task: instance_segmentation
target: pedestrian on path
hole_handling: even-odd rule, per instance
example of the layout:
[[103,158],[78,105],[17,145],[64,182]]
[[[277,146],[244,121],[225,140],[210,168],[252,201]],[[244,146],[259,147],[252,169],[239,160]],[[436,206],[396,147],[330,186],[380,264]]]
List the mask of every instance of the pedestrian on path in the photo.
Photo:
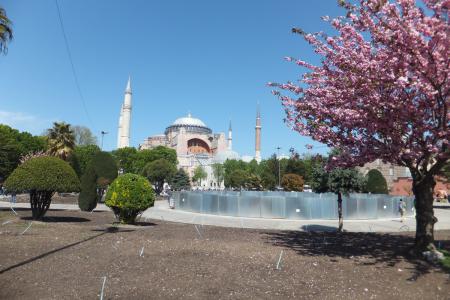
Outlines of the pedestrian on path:
[[405,201],[404,203],[402,199],[400,199],[399,203],[398,208],[401,218],[401,222],[403,222],[403,219],[406,208],[406,206]]

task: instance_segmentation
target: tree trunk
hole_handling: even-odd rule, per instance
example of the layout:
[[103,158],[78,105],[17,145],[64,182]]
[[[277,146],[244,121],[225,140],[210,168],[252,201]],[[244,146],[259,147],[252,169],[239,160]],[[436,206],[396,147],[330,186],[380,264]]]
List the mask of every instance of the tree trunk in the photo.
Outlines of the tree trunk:
[[338,205],[338,215],[339,221],[338,232],[342,232],[343,227],[343,223],[342,206],[342,195],[339,191],[338,194],[338,201],[337,199]]
[[414,249],[420,253],[429,250],[435,250],[434,241],[434,225],[437,221],[437,219],[434,215],[433,204],[433,192],[435,184],[436,184],[433,176],[427,176],[419,180],[413,178],[413,191],[415,198],[416,222],[416,233]]
[[50,205],[51,201],[51,199],[54,193],[50,191],[39,191],[34,190],[30,191],[30,204],[32,212],[32,216],[33,220],[40,220],[44,216]]

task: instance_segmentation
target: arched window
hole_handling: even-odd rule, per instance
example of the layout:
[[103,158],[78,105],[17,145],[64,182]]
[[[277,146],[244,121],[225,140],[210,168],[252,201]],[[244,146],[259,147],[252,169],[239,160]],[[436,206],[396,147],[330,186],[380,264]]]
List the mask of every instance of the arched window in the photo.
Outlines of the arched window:
[[198,154],[203,153],[210,153],[210,149],[207,143],[201,139],[195,138],[188,141],[188,153]]

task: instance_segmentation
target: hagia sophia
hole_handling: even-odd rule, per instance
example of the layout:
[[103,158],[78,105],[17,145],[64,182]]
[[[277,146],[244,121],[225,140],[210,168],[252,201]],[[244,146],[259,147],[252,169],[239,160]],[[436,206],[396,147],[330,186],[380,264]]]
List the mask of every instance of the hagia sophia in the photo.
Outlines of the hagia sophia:
[[[232,149],[232,127],[230,122],[227,137],[224,132],[214,133],[203,121],[198,118],[193,117],[190,113],[187,116],[178,118],[170,125],[165,129],[164,133],[148,137],[139,146],[139,150],[156,148],[158,146],[165,146],[176,150],[178,161],[178,168],[182,168],[192,177],[195,169],[200,165],[207,174],[207,178],[202,181],[200,185],[203,188],[209,188],[220,189],[224,188],[223,182],[218,182],[213,173],[213,164],[217,163],[222,164],[228,159],[250,161],[254,158],[257,162],[261,162],[261,153],[260,149],[261,135],[261,120],[259,106],[256,114],[255,137],[255,156],[240,156],[237,152]],[[118,131],[118,141],[117,148],[129,147],[130,133],[131,111],[132,107],[131,102],[132,98],[131,81],[129,78],[125,92],[124,102],[120,112]]]
[[[241,156],[232,149],[232,128],[230,123],[227,135],[222,132],[213,132],[201,119],[194,117],[189,113],[185,116],[178,118],[165,129],[164,133],[147,137],[139,146],[140,150],[154,148],[158,146],[165,146],[173,149],[177,152],[178,168],[182,168],[192,177],[196,168],[201,165],[208,177],[200,182],[199,187],[203,189],[224,189],[223,179],[220,183],[214,176],[213,165],[217,163],[221,164],[228,160],[242,160],[248,162],[254,159],[259,163],[261,159],[260,145],[261,141],[261,117],[258,105],[256,116],[255,133],[255,151],[254,156]],[[406,167],[382,163],[379,159],[358,168],[364,176],[371,169],[378,169],[386,179],[391,194],[404,195],[411,195],[411,175]],[[132,98],[131,81],[129,77],[126,88],[124,99],[120,112],[118,132],[117,148],[129,147],[130,138],[130,128],[132,105]],[[280,155],[278,159],[289,158]]]

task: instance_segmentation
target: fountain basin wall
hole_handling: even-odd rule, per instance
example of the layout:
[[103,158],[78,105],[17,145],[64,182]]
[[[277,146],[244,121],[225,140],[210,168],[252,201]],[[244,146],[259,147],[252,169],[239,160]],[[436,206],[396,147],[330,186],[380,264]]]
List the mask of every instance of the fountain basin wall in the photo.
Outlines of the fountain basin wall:
[[[174,192],[175,209],[185,211],[207,214],[226,216],[277,219],[337,219],[337,195],[333,193],[325,193],[321,194],[305,192],[266,192],[244,191],[240,192],[228,191],[213,191],[209,192],[189,191]],[[345,219],[372,219],[399,218],[398,205],[401,198],[406,204],[405,216],[414,216],[413,197],[382,195],[384,194],[361,194],[354,193],[347,195],[343,195],[343,215]]]

